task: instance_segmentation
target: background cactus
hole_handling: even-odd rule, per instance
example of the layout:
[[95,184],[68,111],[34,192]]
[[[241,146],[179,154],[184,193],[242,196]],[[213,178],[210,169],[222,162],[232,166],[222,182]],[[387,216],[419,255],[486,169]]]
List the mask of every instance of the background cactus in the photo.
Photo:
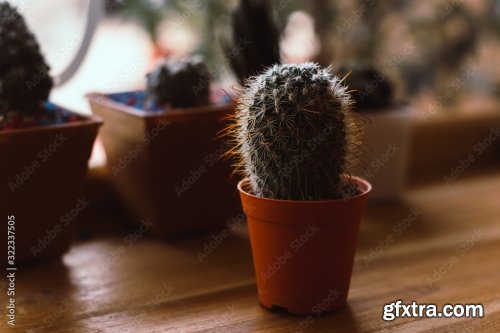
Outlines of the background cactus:
[[166,60],[158,65],[156,69],[147,75],[147,101],[150,105],[163,106],[169,104],[173,107],[190,107],[210,104],[210,89],[211,75],[203,62],[197,58],[186,59]]
[[373,67],[364,65],[355,65],[357,66],[343,67],[336,73],[341,77],[345,77],[345,83],[350,88],[352,96],[356,103],[355,104],[357,110],[375,110],[390,107],[393,102],[393,88],[392,84],[386,76]]
[[5,2],[0,2],[0,9],[0,115],[4,115],[12,111],[24,114],[35,114],[43,111],[43,102],[47,100],[53,84],[51,77],[49,75],[49,67],[46,63],[40,51],[40,49],[34,36],[28,29],[23,18],[14,7]]
[[280,33],[273,17],[273,13],[271,3],[267,0],[239,0],[237,7],[233,11],[231,16],[232,22],[232,42],[222,38],[221,41],[224,52],[231,65],[233,71],[241,83],[252,75],[255,75],[269,66],[280,63],[280,51],[279,47]]
[[235,148],[231,151],[238,159],[237,169],[245,176],[249,178],[253,194],[267,198],[297,200],[318,200],[335,199],[352,195],[355,190],[347,179],[340,175],[348,171],[348,167],[357,160],[360,149],[361,124],[351,112],[352,101],[347,88],[342,83],[340,79],[332,75],[329,68],[325,70],[312,62],[299,65],[275,65],[246,83],[235,116],[235,123],[228,130],[228,134],[235,140]]

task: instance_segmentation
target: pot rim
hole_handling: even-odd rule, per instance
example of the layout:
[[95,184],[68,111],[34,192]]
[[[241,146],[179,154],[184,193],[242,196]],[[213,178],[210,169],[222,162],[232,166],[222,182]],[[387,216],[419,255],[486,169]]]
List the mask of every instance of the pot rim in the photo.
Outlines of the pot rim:
[[344,174],[343,176],[352,180],[356,183],[361,191],[361,193],[347,198],[334,199],[324,200],[293,200],[277,199],[261,197],[254,194],[250,192],[246,187],[250,186],[249,185],[249,178],[247,177],[239,181],[237,187],[240,193],[257,200],[265,201],[270,203],[275,202],[273,203],[304,204],[312,204],[310,205],[319,204],[325,204],[337,202],[343,202],[352,200],[360,197],[365,196],[372,190],[372,185],[366,180],[360,177]]
[[91,127],[95,126],[99,127],[103,125],[103,120],[99,117],[93,114],[81,114],[70,110],[57,104],[51,103],[58,107],[70,113],[82,118],[76,121],[68,123],[64,123],[44,125],[39,125],[31,127],[15,129],[11,130],[4,130],[0,131],[0,136],[4,136],[23,135],[27,133],[41,133],[58,129],[69,129],[79,127]]
[[109,93],[92,92],[85,95],[85,96],[90,102],[102,105],[122,112],[128,115],[145,119],[174,119],[178,117],[183,117],[187,115],[207,114],[214,113],[226,113],[234,108],[234,102],[235,101],[223,104],[210,104],[202,106],[183,108],[173,108],[165,107],[162,112],[148,111],[121,103],[113,100],[109,97]]

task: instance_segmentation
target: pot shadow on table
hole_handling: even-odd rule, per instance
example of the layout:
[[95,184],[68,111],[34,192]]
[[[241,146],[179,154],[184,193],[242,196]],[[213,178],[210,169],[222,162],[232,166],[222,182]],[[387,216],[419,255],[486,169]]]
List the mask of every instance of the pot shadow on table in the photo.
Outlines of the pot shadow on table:
[[63,262],[61,258],[38,262],[34,262],[27,264],[19,264],[17,267],[15,285],[15,297],[17,313],[16,318],[16,326],[25,329],[37,329],[37,332],[49,332],[55,329],[60,322],[64,322],[73,318],[75,311],[78,311],[78,307],[73,299],[76,289],[72,282],[69,269]]
[[257,326],[262,325],[269,325],[270,316],[277,327],[286,327],[286,332],[301,332],[330,331],[352,333],[360,332],[359,326],[354,313],[348,302],[346,305],[336,311],[319,315],[312,314],[303,316],[290,314],[286,312],[278,310],[269,310],[263,307],[262,308],[265,315],[257,318],[255,322]]
[[247,231],[247,225],[245,221],[233,227],[229,228],[227,226],[210,230],[200,233],[196,233],[166,240],[158,240],[166,242],[171,246],[183,251],[197,255],[200,262],[214,263],[223,260],[229,260],[232,262],[245,262],[252,263],[251,249]]
[[361,250],[373,249],[382,244],[383,247],[385,243],[393,243],[417,241],[441,232],[443,227],[438,223],[433,223],[433,218],[424,212],[421,207],[404,198],[385,201],[369,202],[367,210],[361,223],[360,232],[358,238],[358,249]]

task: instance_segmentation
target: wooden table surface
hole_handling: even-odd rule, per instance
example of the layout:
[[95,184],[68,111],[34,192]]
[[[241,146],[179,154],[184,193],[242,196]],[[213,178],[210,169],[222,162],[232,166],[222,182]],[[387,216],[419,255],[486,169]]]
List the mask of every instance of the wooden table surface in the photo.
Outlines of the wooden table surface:
[[[320,317],[301,317],[267,311],[258,304],[248,236],[244,222],[223,240],[201,262],[198,255],[220,232],[188,239],[166,242],[157,241],[137,233],[135,238],[122,234],[103,236],[76,244],[61,262],[18,268],[17,279],[17,326],[9,330],[2,319],[1,332],[294,332],[500,332],[500,173],[491,173],[459,180],[448,186],[442,183],[413,188],[406,193],[400,202],[370,205],[362,224],[347,306],[338,312]],[[386,322],[382,320],[383,305],[398,299],[408,302],[435,303],[439,306],[449,303],[483,303],[486,317],[473,319],[424,319],[408,318]]]

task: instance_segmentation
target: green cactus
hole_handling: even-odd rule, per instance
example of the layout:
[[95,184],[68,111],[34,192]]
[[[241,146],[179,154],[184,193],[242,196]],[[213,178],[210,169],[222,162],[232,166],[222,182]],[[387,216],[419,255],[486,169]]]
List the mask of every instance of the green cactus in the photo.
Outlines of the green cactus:
[[52,79],[49,75],[49,67],[46,63],[40,51],[40,49],[34,36],[27,27],[23,18],[14,7],[5,2],[0,2],[0,111],[0,115],[4,115],[11,111],[18,112],[24,114],[33,114],[43,110],[42,104],[48,97],[53,84]]
[[332,75],[329,68],[324,69],[313,63],[307,63],[299,65],[275,65],[260,75],[250,79],[244,86],[233,124],[228,130],[228,135],[234,140],[235,148],[229,153],[236,155],[237,162],[236,169],[249,179],[252,192],[256,195],[268,198],[290,200],[323,200],[343,198],[357,192],[347,176],[349,166],[356,161],[362,151],[360,143],[362,131],[362,125],[351,111],[352,101],[347,88],[342,83],[340,79]]
[[209,104],[211,75],[203,62],[198,58],[194,57],[189,59],[175,59],[167,60],[159,64],[155,70],[147,75],[147,100],[149,105],[163,106],[168,104],[174,107],[191,107]]

